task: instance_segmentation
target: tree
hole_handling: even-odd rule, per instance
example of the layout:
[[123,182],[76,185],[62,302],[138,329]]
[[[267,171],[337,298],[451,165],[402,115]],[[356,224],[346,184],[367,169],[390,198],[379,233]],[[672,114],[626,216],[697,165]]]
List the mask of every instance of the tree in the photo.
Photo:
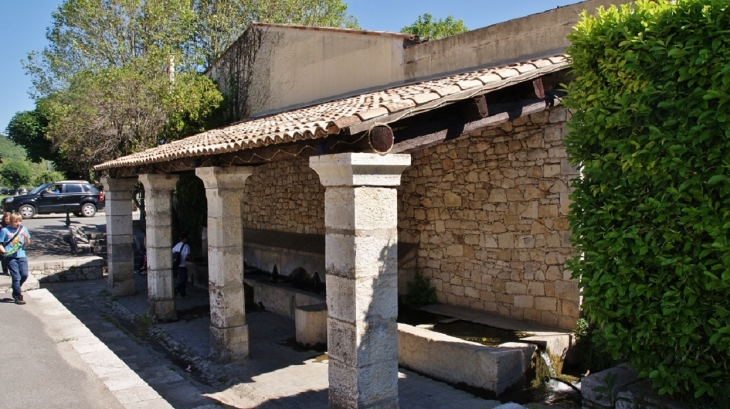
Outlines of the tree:
[[449,14],[445,19],[433,20],[433,16],[429,12],[419,16],[413,24],[403,27],[400,31],[403,33],[408,33],[417,35],[422,38],[436,40],[469,31],[462,19],[456,20]]
[[14,188],[20,187],[28,184],[31,180],[31,169],[27,162],[19,160],[12,160],[5,163],[0,167],[0,176],[7,185]]
[[3,161],[8,160],[24,160],[26,157],[26,152],[23,147],[19,146],[7,137],[0,135],[0,157]]
[[30,111],[25,111],[16,113],[9,123],[6,130],[9,139],[16,144],[22,146],[26,151],[28,159],[35,162],[45,159],[52,160],[56,159],[52,149],[52,144],[50,140],[46,139],[46,131],[49,121],[47,114],[43,109],[43,101],[38,101],[36,110]]
[[340,0],[262,0],[258,1],[246,0],[193,0],[193,7],[195,14],[195,27],[194,46],[197,62],[205,67],[210,66],[243,32],[251,22],[282,23],[318,26],[360,28],[355,17],[347,15],[347,5]]
[[51,121],[47,131],[50,139],[54,141],[54,146],[63,157],[73,159],[72,169],[80,173],[87,172],[94,164],[113,159],[119,156],[146,149],[176,138],[185,130],[212,110],[221,101],[221,96],[207,77],[183,73],[172,84],[165,75],[148,68],[127,66],[77,74],[69,89],[56,93],[51,99]]
[[62,173],[55,171],[50,171],[46,170],[32,177],[32,184],[35,186],[39,186],[46,183],[51,183],[66,179]]
[[283,22],[334,25],[357,24],[345,14],[347,6],[338,0],[65,0],[53,15],[53,22],[47,33],[49,44],[43,51],[29,54],[24,65],[33,82],[34,95],[39,103],[43,100],[43,112],[20,115],[13,125],[13,137],[28,142],[28,146],[39,147],[48,139],[61,158],[55,161],[68,173],[88,177],[90,168],[95,164],[202,131],[207,127],[206,118],[222,102],[222,97],[209,78],[200,74],[253,21]]

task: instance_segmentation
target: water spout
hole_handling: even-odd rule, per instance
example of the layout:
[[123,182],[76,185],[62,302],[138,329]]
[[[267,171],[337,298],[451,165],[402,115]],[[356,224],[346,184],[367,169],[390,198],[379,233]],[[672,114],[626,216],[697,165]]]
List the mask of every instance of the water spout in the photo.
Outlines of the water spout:
[[550,373],[550,377],[552,378],[556,378],[557,374],[554,368],[551,360],[547,352],[545,351],[539,351],[539,355],[543,360]]

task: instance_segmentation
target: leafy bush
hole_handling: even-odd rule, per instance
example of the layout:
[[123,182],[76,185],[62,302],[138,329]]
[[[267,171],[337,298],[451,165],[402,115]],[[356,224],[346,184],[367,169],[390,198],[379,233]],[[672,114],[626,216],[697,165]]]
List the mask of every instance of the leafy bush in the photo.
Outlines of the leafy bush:
[[566,105],[574,112],[566,142],[569,155],[582,169],[583,177],[574,181],[574,208],[570,219],[578,255],[569,262],[575,277],[580,277],[586,317],[596,328],[599,343],[616,358],[622,355],[663,393],[719,396],[730,382],[730,34],[730,3],[726,0],[638,0],[634,6],[601,10],[595,18],[585,14],[570,37],[575,80],[569,84]]
[[408,293],[400,299],[404,304],[416,307],[437,303],[436,289],[431,286],[429,279],[417,272],[413,280],[407,283]]

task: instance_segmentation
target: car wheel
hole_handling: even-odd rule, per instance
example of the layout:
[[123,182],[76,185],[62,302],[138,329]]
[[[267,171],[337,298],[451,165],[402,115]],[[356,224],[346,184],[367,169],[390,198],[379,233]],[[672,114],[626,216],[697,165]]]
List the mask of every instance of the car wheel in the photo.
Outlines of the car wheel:
[[25,204],[26,205],[21,205],[18,210],[18,211],[23,218],[28,219],[33,218],[36,212],[35,208],[31,205]]
[[97,211],[96,206],[92,203],[87,203],[81,206],[81,214],[85,217],[93,217]]

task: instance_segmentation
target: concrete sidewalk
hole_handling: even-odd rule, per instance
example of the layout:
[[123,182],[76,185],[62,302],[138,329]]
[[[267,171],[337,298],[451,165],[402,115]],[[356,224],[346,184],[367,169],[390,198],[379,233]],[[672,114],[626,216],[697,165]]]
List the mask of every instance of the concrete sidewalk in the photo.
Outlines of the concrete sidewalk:
[[[3,329],[0,333],[0,342],[3,346],[0,358],[6,370],[0,372],[0,398],[3,408],[30,408],[71,407],[83,409],[105,408],[122,409],[143,408],[166,409],[172,407],[164,399],[121,360],[46,289],[23,292],[27,305],[14,305],[9,293],[4,293],[0,322]],[[8,281],[8,276],[2,276],[2,282]]]
[[[191,374],[210,389],[202,395],[225,407],[246,408],[327,408],[328,356],[322,352],[300,349],[293,344],[295,328],[293,320],[270,312],[252,311],[247,313],[251,353],[249,359],[239,364],[219,365],[207,359],[210,346],[208,301],[207,292],[200,289],[189,289],[190,298],[176,300],[179,317],[179,322],[151,324],[146,317],[146,276],[136,276],[137,295],[124,297],[109,297],[104,279],[77,283],[61,283],[48,286],[61,300],[83,299],[98,308],[106,305],[119,321],[144,332],[147,342],[165,347],[171,362],[180,367],[189,368]],[[399,376],[400,408],[458,408],[491,409],[503,405],[499,401],[483,399],[401,368]],[[177,407],[195,407],[190,405],[170,403]],[[71,304],[71,311],[78,310]],[[167,397],[164,391],[160,390],[162,396]]]

